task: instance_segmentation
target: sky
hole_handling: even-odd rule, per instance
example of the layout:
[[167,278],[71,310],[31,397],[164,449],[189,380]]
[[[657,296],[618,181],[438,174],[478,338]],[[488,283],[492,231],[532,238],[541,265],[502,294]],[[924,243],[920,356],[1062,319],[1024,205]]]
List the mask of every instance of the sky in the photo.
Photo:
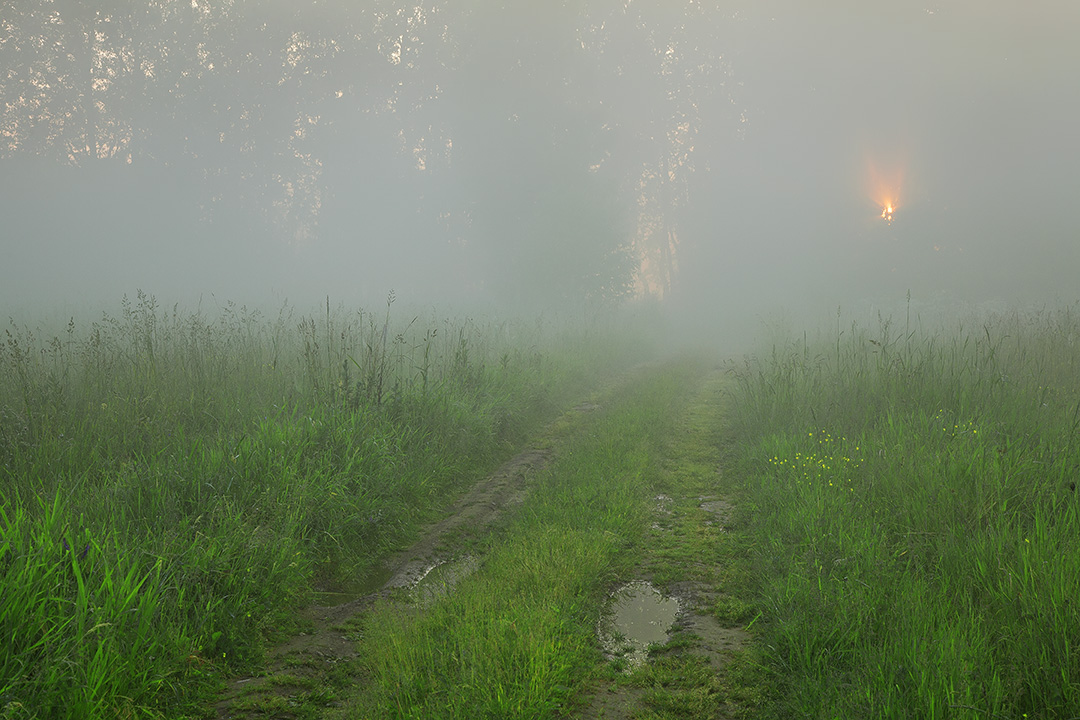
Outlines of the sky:
[[[1073,209],[1080,147],[1080,87],[1074,77],[1080,65],[1080,47],[1068,38],[1080,25],[1080,5],[1073,3],[813,3],[765,3],[750,5],[731,34],[735,70],[748,117],[746,130],[714,173],[715,188],[698,196],[714,203],[702,222],[744,240],[710,245],[707,260],[696,264],[693,302],[707,303],[710,274],[727,264],[715,296],[727,303],[753,296],[752,307],[821,313],[827,308],[892,307],[906,301],[907,291],[924,303],[1076,302],[1080,288],[1080,229]],[[881,219],[882,203],[890,196],[897,205],[891,225]],[[732,246],[745,249],[732,258]]]
[[[352,33],[349,46],[317,41],[366,13],[329,4],[250,5],[232,42],[257,50],[230,64],[230,43],[210,33],[197,72],[177,72],[176,88],[164,91],[165,52],[149,71],[137,52],[108,61],[71,58],[73,77],[127,61],[120,152],[106,161],[64,161],[59,141],[26,142],[28,50],[0,46],[6,150],[0,154],[0,315],[103,306],[141,288],[165,303],[377,302],[394,288],[400,298],[444,306],[501,305],[513,298],[527,313],[570,299],[594,303],[610,290],[596,279],[617,245],[648,270],[670,264],[662,303],[675,322],[717,333],[744,333],[771,315],[788,315],[798,321],[905,304],[909,292],[919,306],[1080,301],[1080,222],[1075,209],[1080,164],[1080,2],[565,2],[549,19],[372,1],[370,34]],[[237,100],[227,72],[269,68],[267,89]],[[106,89],[83,93],[64,112],[90,114]],[[37,15],[4,24],[4,33],[33,33]]]

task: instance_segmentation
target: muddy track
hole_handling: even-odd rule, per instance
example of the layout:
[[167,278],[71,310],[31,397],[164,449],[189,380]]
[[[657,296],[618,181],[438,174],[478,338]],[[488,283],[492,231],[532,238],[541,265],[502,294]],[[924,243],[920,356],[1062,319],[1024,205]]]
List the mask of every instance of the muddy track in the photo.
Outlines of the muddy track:
[[[705,382],[700,400],[689,408],[678,436],[665,451],[668,467],[677,468],[688,463],[687,458],[708,457],[696,474],[682,474],[655,497],[650,535],[637,577],[613,592],[614,606],[628,607],[622,589],[642,585],[663,599],[658,602],[640,603],[628,608],[633,624],[614,621],[616,643],[600,632],[602,646],[607,660],[631,665],[623,669],[625,681],[611,678],[599,680],[585,706],[573,716],[578,720],[622,720],[654,714],[662,709],[682,717],[732,718],[745,716],[747,708],[739,682],[728,675],[732,663],[746,652],[752,641],[747,619],[729,594],[739,580],[720,568],[738,557],[735,497],[724,489],[729,486],[722,471],[721,459],[709,439],[708,429],[718,422],[711,398],[721,376],[716,372]],[[674,565],[681,569],[672,577],[672,558],[662,550],[672,543],[697,548],[695,553]],[[655,608],[667,601],[677,602],[678,609],[673,621]],[[666,629],[666,639],[652,639],[655,628],[639,631],[646,623]],[[673,646],[659,649],[655,655],[648,651],[645,640],[662,645],[675,639]],[[663,591],[653,585],[656,570],[664,569]],[[666,663],[662,676],[652,675],[648,668],[655,663]]]
[[[601,409],[600,404],[639,375],[633,370],[614,379],[588,401],[567,410],[537,435],[534,443],[478,482],[446,510],[444,518],[424,528],[418,541],[384,559],[384,580],[376,590],[341,604],[330,606],[313,605],[299,613],[307,631],[268,651],[266,668],[259,676],[235,678],[214,707],[218,719],[320,717],[336,705],[338,696],[349,694],[347,687],[360,682],[358,620],[379,600],[401,601],[422,609],[427,574],[444,564],[451,577],[442,579],[447,588],[483,561],[467,554],[467,546],[493,529],[503,516],[525,500],[532,484],[556,454],[563,438],[581,427],[585,415]],[[741,622],[724,622],[712,611],[718,599],[727,596],[710,560],[691,561],[683,578],[665,583],[665,595],[678,601],[679,609],[673,621],[666,622],[668,639],[677,634],[694,638],[666,654],[694,656],[709,668],[713,678],[701,692],[724,693],[722,678],[732,659],[751,641]],[[689,487],[672,487],[674,497],[657,495],[651,532],[658,537],[675,535],[689,539],[727,534],[735,509],[728,496],[707,494]],[[582,720],[612,720],[633,718],[649,705],[646,688],[632,683],[601,681],[573,716]],[[652,588],[652,569],[658,560],[647,549],[636,583]],[[677,464],[685,451],[696,448],[695,441],[671,450],[671,461]],[[728,717],[739,712],[726,702],[709,716]],[[598,641],[610,660],[612,656],[598,625]],[[717,485],[718,467],[704,485],[711,489]],[[630,633],[624,628],[617,628],[625,640]],[[695,435],[693,428],[686,428],[685,438]]]
[[[666,596],[678,600],[679,609],[673,623],[666,628],[668,638],[679,632],[690,632],[696,640],[678,651],[704,659],[715,674],[722,674],[737,653],[743,651],[752,638],[741,626],[720,622],[709,610],[721,593],[715,583],[692,580],[674,582],[668,586]],[[601,682],[586,705],[575,717],[579,720],[630,720],[641,715],[646,689],[636,685]],[[722,533],[731,519],[735,507],[726,499],[716,496],[691,496],[688,500],[710,515],[699,522],[701,527],[718,527]],[[670,507],[676,499],[661,494],[657,499],[656,515],[659,520],[671,514]],[[630,583],[643,583],[652,589],[647,570],[642,579]],[[602,641],[607,659],[614,659],[611,648]],[[721,720],[731,717],[726,707],[716,718]],[[654,524],[653,532],[666,532],[659,524]],[[641,616],[651,622],[657,622],[644,611]]]
[[412,587],[435,565],[455,556],[454,540],[466,533],[471,536],[490,528],[505,512],[523,501],[531,479],[546,466],[554,451],[549,445],[558,428],[577,417],[600,408],[594,402],[583,402],[560,416],[540,434],[541,440],[504,463],[474,486],[451,506],[444,518],[424,529],[419,540],[410,546],[389,556],[384,562],[390,577],[375,591],[342,604],[331,606],[311,606],[301,611],[300,616],[309,630],[269,650],[264,674],[233,679],[215,706],[216,714],[221,720],[254,717],[294,717],[300,714],[296,696],[318,693],[322,680],[358,656],[358,643],[347,627],[378,599],[388,597],[396,590]]

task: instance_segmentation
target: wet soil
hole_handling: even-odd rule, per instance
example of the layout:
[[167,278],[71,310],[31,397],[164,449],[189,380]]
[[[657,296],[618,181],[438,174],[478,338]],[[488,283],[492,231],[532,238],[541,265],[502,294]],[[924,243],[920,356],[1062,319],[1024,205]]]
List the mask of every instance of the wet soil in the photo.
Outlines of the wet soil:
[[[600,409],[599,405],[586,401],[564,414],[539,436],[537,444],[512,458],[474,486],[448,509],[444,518],[426,528],[417,542],[385,559],[383,572],[370,580],[368,587],[350,589],[353,594],[323,592],[319,597],[327,603],[308,607],[300,615],[307,630],[268,652],[267,669],[258,676],[235,678],[214,708],[218,718],[315,717],[334,705],[335,688],[356,682],[357,621],[377,600],[391,598],[420,609],[451,589],[458,581],[479,567],[483,560],[468,553],[465,542],[492,528],[506,512],[525,500],[531,481],[551,460],[553,440],[583,415]],[[750,639],[747,631],[718,620],[712,609],[721,594],[719,586],[693,580],[664,586],[664,594],[647,581],[647,576],[615,590],[606,616],[597,620],[598,641],[610,659],[623,658],[628,669],[649,660],[649,646],[664,644],[675,635],[693,634],[694,642],[681,643],[677,652],[701,656],[718,675]],[[642,712],[646,690],[629,682],[604,682],[575,718],[632,718]],[[702,510],[700,525],[722,530],[731,522],[734,507],[724,497],[695,495],[674,498],[659,494],[654,510],[655,531],[670,532],[677,506],[695,505]]]
[[[296,717],[303,698],[319,694],[326,680],[358,656],[358,641],[350,625],[377,600],[404,591],[411,602],[422,607],[477,567],[480,561],[454,546],[465,536],[475,537],[492,526],[507,510],[524,501],[531,478],[545,467],[554,451],[549,447],[538,445],[517,454],[471,488],[449,508],[444,518],[426,528],[417,542],[385,559],[383,570],[368,580],[368,587],[356,593],[325,592],[316,595],[323,599],[345,599],[340,603],[310,606],[300,612],[301,625],[308,629],[269,651],[266,670],[260,675],[233,679],[215,706],[216,716],[222,720],[255,717]],[[597,403],[583,402],[560,417],[542,434],[540,443],[550,444],[549,438],[576,416],[601,409]]]
[[700,502],[699,507],[707,512],[713,514],[713,519],[704,521],[704,525],[709,526],[716,525],[723,531],[731,521],[735,509],[733,505],[725,499],[714,496],[702,496],[698,498]]
[[722,670],[730,661],[734,653],[744,648],[751,638],[750,634],[739,626],[729,626],[721,622],[709,611],[720,594],[712,587],[702,583],[691,582],[678,584],[671,589],[672,594],[682,599],[686,608],[685,612],[681,614],[672,630],[688,630],[698,638],[699,642],[685,651],[706,658],[714,670]]
[[[678,634],[692,634],[693,641],[679,648],[678,652],[704,658],[714,673],[721,674],[736,654],[748,645],[752,636],[737,623],[723,622],[711,611],[717,600],[725,596],[715,584],[698,581],[676,582],[666,588],[666,596],[648,582],[641,580],[626,584],[613,593],[616,600],[608,614],[598,622],[598,638],[608,660],[626,660],[625,673],[649,661],[648,645],[661,645]],[[641,715],[646,690],[634,684],[608,681],[601,684],[587,706],[577,717],[583,720],[627,720]],[[698,507],[709,514],[700,524],[724,530],[731,521],[735,508],[727,499],[717,496],[700,496],[686,499],[696,501]],[[662,522],[671,517],[675,499],[664,495],[656,497],[655,517]],[[654,531],[667,532],[665,528],[654,522]]]

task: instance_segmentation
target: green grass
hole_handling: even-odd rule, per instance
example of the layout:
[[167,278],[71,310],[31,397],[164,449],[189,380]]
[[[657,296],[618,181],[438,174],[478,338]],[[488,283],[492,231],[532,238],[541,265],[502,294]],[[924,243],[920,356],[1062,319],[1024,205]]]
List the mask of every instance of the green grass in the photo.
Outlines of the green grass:
[[446,595],[420,612],[395,600],[374,609],[364,620],[360,648],[365,677],[358,696],[342,711],[342,717],[429,718],[548,718],[570,714],[601,672],[603,663],[595,628],[608,590],[633,571],[652,513],[657,450],[666,440],[698,368],[684,363],[650,371],[573,426],[565,428],[554,461],[540,475],[516,515],[477,548],[481,566]]
[[274,318],[230,305],[213,315],[160,308],[153,298],[142,294],[113,315],[51,333],[10,322],[0,350],[0,718],[152,717],[197,714],[206,696],[231,672],[258,667],[266,643],[295,629],[294,609],[309,600],[314,587],[336,587],[369,573],[386,550],[404,544],[451,498],[518,447],[538,426],[612,370],[612,358],[632,363],[645,349],[594,323],[568,327],[420,317],[398,324],[387,307],[376,313],[336,309],[305,316],[286,307]]
[[1080,474],[1080,352],[1080,319],[1073,308],[1059,311],[991,317],[974,324],[929,331],[908,322],[901,332],[884,320],[872,331],[853,326],[819,342],[796,341],[733,367],[735,408],[731,415],[739,468],[748,486],[739,514],[756,536],[757,581],[765,614],[759,625],[774,686],[772,716],[830,718],[1076,718],[1080,705],[1080,502],[1075,485]]
[[[357,621],[362,658],[331,685],[315,686],[350,717],[571,717],[601,681],[636,687],[638,716],[673,718],[715,713],[819,718],[1076,718],[1080,700],[1080,443],[1080,320],[1070,308],[927,330],[917,323],[840,328],[824,339],[778,345],[731,368],[726,409],[720,412],[722,385],[692,361],[649,368],[595,410],[557,426],[553,461],[531,481],[529,498],[491,532],[469,538],[478,569],[419,610],[402,601],[381,604]],[[163,309],[143,295],[119,314],[52,334],[10,323],[0,354],[0,718],[205,716],[206,699],[229,673],[259,668],[266,643],[295,630],[295,607],[310,601],[314,588],[339,589],[373,571],[380,556],[416,538],[420,526],[611,370],[610,357],[626,365],[643,356],[643,348],[594,326],[563,328],[420,317],[397,324],[388,307],[375,314],[339,309],[269,318],[230,306],[214,316]],[[756,643],[718,673],[687,652],[696,640],[680,633],[644,667],[625,677],[601,658],[595,626],[607,592],[620,581],[645,577],[662,587],[695,582],[711,592],[708,611],[727,626],[753,627]],[[735,510],[723,532],[698,505],[703,495],[731,498]],[[656,494],[671,495],[670,515],[657,516]]]
[[[646,369],[593,412],[561,427],[552,444],[556,459],[535,479],[530,493],[514,516],[472,547],[480,566],[447,595],[420,609],[404,598],[392,598],[365,615],[360,625],[360,665],[356,696],[341,706],[340,717],[403,718],[575,718],[588,711],[594,693],[619,698],[618,706],[640,718],[746,717],[760,704],[764,675],[752,649],[732,654],[730,664],[717,671],[705,657],[692,653],[703,641],[688,630],[676,631],[665,646],[653,648],[650,661],[628,674],[625,659],[606,660],[597,639],[597,625],[612,589],[628,581],[646,578],[664,588],[687,583],[718,594],[715,605],[701,609],[719,615],[727,627],[742,627],[752,622],[754,609],[745,599],[745,544],[733,527],[720,529],[700,506],[701,496],[730,491],[735,481],[718,478],[723,378],[698,360],[684,358]],[[668,493],[667,514],[657,515],[657,494]],[[657,520],[668,526],[662,530],[652,528]]]
[[[747,630],[752,626],[759,611],[747,561],[753,545],[736,513],[722,519],[702,508],[703,497],[715,501],[722,496],[734,509],[739,507],[743,490],[740,475],[729,471],[724,456],[729,435],[726,390],[729,381],[716,369],[710,370],[702,363],[695,378],[684,380],[689,399],[659,445],[651,484],[653,497],[663,496],[662,511],[657,511],[655,501],[649,532],[635,551],[634,576],[646,578],[664,591],[690,587],[701,593],[695,613],[714,616],[722,628]],[[697,651],[704,647],[717,654],[716,641],[677,626],[668,642],[651,650],[650,660],[629,672],[624,659],[612,659],[602,674],[609,685],[599,691],[621,695],[618,712],[639,720],[727,717],[756,717],[768,679],[762,668],[752,634],[742,646],[724,651],[718,667]]]

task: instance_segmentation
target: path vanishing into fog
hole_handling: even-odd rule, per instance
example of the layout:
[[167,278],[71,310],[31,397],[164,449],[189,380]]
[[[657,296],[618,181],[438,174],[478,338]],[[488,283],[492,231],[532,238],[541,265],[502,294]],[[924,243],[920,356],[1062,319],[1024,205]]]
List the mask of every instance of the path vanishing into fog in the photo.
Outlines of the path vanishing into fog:
[[640,366],[570,407],[516,455],[476,483],[412,544],[389,555],[368,589],[337,604],[311,606],[303,612],[303,632],[269,651],[264,673],[232,679],[215,707],[217,717],[535,717],[628,718],[651,708],[681,708],[684,717],[725,717],[747,704],[753,694],[738,671],[750,639],[746,604],[738,597],[741,569],[735,500],[722,473],[724,375],[718,366],[698,358]]

